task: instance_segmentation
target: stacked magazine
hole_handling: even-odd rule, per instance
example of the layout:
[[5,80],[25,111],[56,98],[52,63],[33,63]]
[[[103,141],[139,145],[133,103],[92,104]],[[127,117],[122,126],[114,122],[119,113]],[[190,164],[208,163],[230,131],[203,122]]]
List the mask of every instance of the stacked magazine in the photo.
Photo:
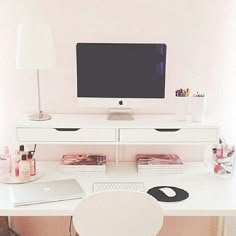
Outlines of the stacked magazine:
[[61,169],[64,171],[90,171],[105,172],[106,168],[106,156],[99,155],[73,154],[66,154],[68,155],[63,155],[61,163]]
[[182,173],[183,171],[183,163],[180,158],[177,154],[137,154],[136,157],[136,161],[138,172],[143,173]]

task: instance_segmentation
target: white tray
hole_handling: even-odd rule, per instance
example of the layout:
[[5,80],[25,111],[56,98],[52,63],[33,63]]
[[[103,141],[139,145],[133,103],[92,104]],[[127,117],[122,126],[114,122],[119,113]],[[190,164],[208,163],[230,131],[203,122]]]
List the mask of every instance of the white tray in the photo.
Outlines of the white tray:
[[25,183],[33,181],[41,177],[42,175],[43,177],[44,171],[40,170],[37,170],[37,174],[33,176],[30,176],[29,179],[23,180],[18,177],[15,177],[11,175],[8,176],[8,178],[4,178],[4,179],[0,177],[0,183],[16,184]]

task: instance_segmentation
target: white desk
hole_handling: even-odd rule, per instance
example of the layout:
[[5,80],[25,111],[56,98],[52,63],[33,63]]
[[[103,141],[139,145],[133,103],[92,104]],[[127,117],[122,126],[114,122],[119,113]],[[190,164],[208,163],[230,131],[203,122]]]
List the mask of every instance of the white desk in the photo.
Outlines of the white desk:
[[[115,121],[107,120],[107,115],[57,114],[52,114],[52,120],[40,122],[30,121],[25,117],[19,123],[16,128],[17,143],[34,144],[63,144],[114,145],[116,154],[115,159],[117,165],[119,158],[119,147],[123,145],[172,145],[215,144],[218,140],[218,135],[219,127],[214,123],[208,122],[200,123],[176,121],[175,116],[163,115],[135,115],[133,121]],[[138,174],[134,165],[126,165],[122,162],[117,166],[114,164],[108,167],[106,175],[98,174],[61,174],[59,170],[59,166],[54,163],[43,164],[48,173],[40,179],[43,181],[75,177],[79,181],[86,192],[90,193],[92,189],[92,183],[96,181],[143,181],[148,189],[154,186],[161,185],[172,185],[185,189],[190,193],[190,197],[185,201],[177,203],[161,203],[166,216],[221,216],[236,215],[236,195],[235,180],[223,180],[209,174],[201,163],[190,164],[186,165],[185,175],[151,175]],[[79,200],[74,200],[70,201],[16,208],[12,207],[9,197],[8,187],[4,185],[0,185],[0,195],[2,200],[0,202],[0,215],[24,215],[59,216],[72,215],[74,209]],[[218,224],[218,235],[220,235],[222,223]]]
[[[118,166],[113,163],[108,164],[107,170],[106,174],[102,173],[89,172],[85,173],[61,172],[59,166],[59,162],[43,162],[37,164],[46,171],[44,175],[36,181],[45,181],[70,178],[76,178],[80,183],[86,193],[91,193],[93,182],[100,181],[142,181],[145,183],[146,189],[160,185],[170,185],[182,188],[189,192],[189,198],[181,202],[173,203],[161,203],[165,216],[231,216],[236,215],[236,178],[232,179],[222,179],[209,173],[206,167],[201,163],[185,163],[185,169],[183,174],[162,174],[158,175],[148,174],[138,174],[134,163],[126,163],[120,162]],[[13,207],[9,195],[9,186],[5,184],[0,184],[0,216],[71,216],[79,200],[70,200],[66,201],[18,207]]]

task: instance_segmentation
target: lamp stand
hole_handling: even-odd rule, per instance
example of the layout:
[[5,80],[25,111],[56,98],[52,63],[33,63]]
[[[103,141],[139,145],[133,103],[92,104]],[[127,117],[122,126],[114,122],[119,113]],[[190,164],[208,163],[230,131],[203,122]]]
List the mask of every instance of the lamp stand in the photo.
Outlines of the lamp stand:
[[37,71],[37,80],[38,96],[38,113],[30,115],[29,116],[28,118],[33,121],[44,121],[49,120],[51,119],[51,115],[47,114],[42,112],[41,107],[40,89],[39,71],[38,69]]

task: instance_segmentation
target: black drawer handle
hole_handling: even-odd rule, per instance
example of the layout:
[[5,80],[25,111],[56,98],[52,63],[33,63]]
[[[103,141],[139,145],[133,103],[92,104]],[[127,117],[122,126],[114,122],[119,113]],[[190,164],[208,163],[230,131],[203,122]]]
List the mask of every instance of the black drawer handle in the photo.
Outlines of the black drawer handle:
[[180,130],[181,129],[155,129],[156,131],[163,132],[176,132]]
[[55,128],[55,130],[60,131],[77,131],[81,128]]

